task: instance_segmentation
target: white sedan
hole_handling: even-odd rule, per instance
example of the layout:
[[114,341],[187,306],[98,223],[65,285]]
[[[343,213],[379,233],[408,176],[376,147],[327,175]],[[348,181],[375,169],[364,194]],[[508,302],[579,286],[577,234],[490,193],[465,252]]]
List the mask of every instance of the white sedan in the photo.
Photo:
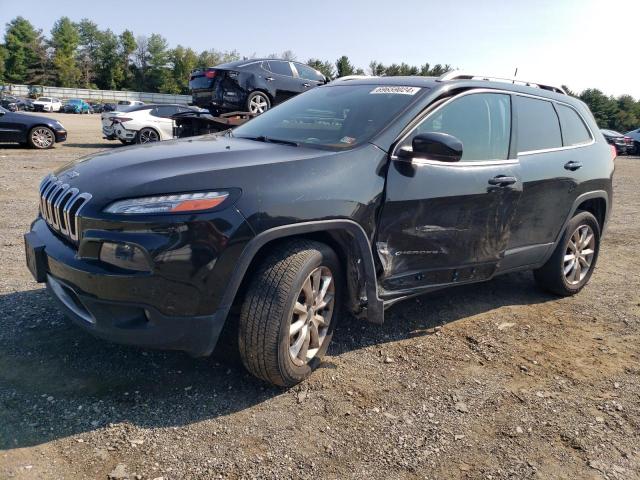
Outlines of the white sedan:
[[140,106],[125,107],[113,112],[104,112],[101,116],[103,134],[106,139],[113,140],[119,140],[124,144],[137,143],[141,144],[166,140],[173,138],[174,121],[170,117],[178,113],[191,111],[196,109],[182,105],[168,104],[149,104]]
[[57,112],[61,111],[62,107],[62,103],[59,98],[45,97],[40,97],[33,101],[34,110],[37,111],[53,112]]

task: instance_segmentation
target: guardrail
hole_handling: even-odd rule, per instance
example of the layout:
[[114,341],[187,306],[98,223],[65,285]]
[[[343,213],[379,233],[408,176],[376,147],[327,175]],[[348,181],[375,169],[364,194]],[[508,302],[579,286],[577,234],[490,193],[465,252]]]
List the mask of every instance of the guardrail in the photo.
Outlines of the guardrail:
[[[43,86],[43,92],[41,96],[54,97],[62,99],[79,98],[86,100],[92,100],[105,103],[116,103],[122,100],[133,100],[142,101],[146,103],[164,103],[187,104],[191,102],[192,97],[188,95],[179,95],[141,92],[106,90],[100,90],[76,88],[68,88]],[[0,89],[4,93],[25,97],[29,95],[29,86],[12,84]]]

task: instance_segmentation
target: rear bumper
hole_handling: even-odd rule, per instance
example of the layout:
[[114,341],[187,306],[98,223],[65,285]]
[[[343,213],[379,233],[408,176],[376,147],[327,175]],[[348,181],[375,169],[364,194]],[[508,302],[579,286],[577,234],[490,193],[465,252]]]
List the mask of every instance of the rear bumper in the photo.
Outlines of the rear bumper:
[[180,350],[196,357],[209,355],[214,349],[226,318],[217,312],[211,315],[190,317],[174,317],[164,315],[152,307],[148,306],[100,300],[84,293],[76,287],[48,274],[47,279],[47,290],[67,316],[82,329],[100,338],[118,343],[158,349]]

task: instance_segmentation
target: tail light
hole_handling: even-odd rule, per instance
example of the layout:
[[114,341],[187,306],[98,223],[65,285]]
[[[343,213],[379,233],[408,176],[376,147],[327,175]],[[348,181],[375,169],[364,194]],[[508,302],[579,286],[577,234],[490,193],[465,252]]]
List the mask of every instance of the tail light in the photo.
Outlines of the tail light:
[[210,70],[206,72],[205,76],[210,79],[214,78],[216,75],[216,71],[214,70]]
[[617,153],[616,149],[614,145],[610,145],[611,153],[611,159],[613,160],[617,157]]
[[124,117],[109,117],[109,120],[111,120],[113,124],[118,123],[123,123],[132,120],[132,118]]

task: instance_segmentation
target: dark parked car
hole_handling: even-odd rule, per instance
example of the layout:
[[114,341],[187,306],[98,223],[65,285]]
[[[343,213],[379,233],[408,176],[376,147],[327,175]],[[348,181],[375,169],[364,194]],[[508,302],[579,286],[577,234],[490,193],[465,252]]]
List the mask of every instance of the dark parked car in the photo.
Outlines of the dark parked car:
[[50,148],[57,142],[62,142],[66,140],[67,136],[67,132],[60,122],[46,117],[20,113],[12,112],[0,107],[0,143],[5,142],[15,142],[23,144],[27,144],[34,148],[43,149]]
[[633,139],[620,133],[616,131],[605,129],[600,129],[607,142],[614,147],[618,155],[625,155],[629,154],[633,152],[635,148]]
[[90,108],[92,113],[102,113],[104,110],[104,105],[100,103],[89,102]]
[[115,111],[117,107],[118,106],[114,103],[105,103],[103,106],[103,110],[101,111],[106,112]]
[[307,65],[301,63],[275,59],[253,59],[232,62],[192,72],[189,84],[193,98],[192,103],[197,106],[208,109],[215,114],[233,111],[247,111],[254,114],[263,113],[271,107],[310,89],[326,83],[327,79],[319,72]]
[[0,99],[0,105],[6,109],[13,112],[20,111],[34,111],[34,108],[32,100],[25,98],[8,95],[3,95]]
[[594,269],[612,201],[613,155],[585,104],[554,87],[529,86],[448,74],[440,78],[390,77],[333,82],[294,98],[227,133],[109,151],[66,166],[46,177],[40,186],[41,212],[25,237],[28,267],[39,282],[45,282],[62,309],[80,326],[98,336],[124,343],[186,351],[195,356],[209,355],[221,336],[237,346],[246,369],[261,379],[279,385],[292,385],[304,379],[319,365],[331,339],[335,324],[344,310],[378,325],[384,321],[384,309],[405,298],[449,286],[484,281],[507,272],[533,270],[540,286],[559,295],[575,295],[587,284]]
[[640,155],[640,127],[639,129],[633,130],[626,133],[625,136],[630,137],[633,141],[634,149],[632,153],[635,155]]

